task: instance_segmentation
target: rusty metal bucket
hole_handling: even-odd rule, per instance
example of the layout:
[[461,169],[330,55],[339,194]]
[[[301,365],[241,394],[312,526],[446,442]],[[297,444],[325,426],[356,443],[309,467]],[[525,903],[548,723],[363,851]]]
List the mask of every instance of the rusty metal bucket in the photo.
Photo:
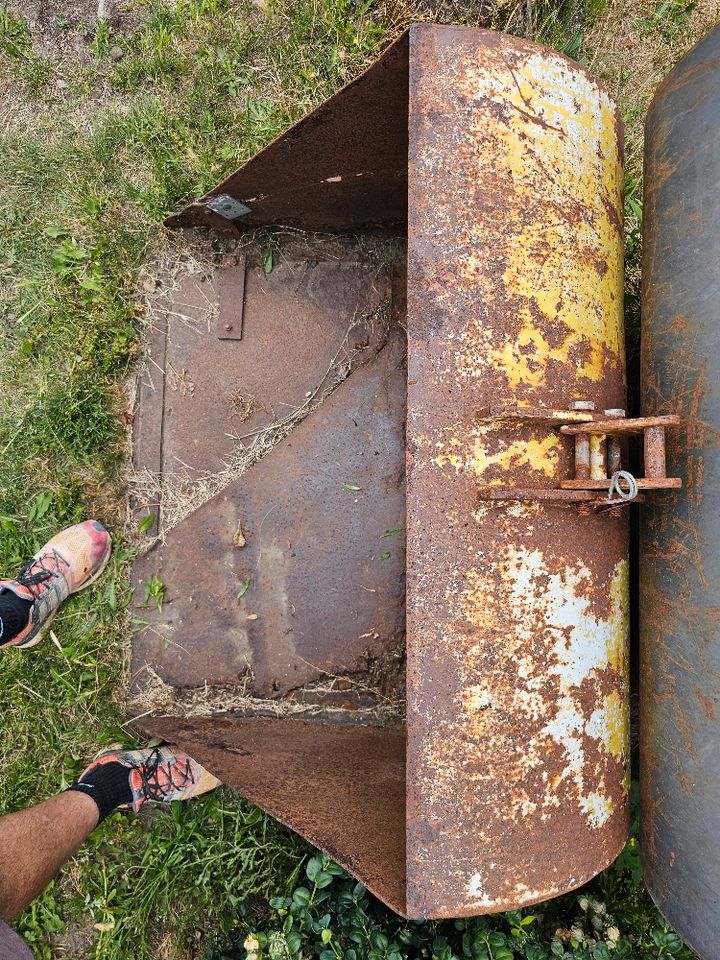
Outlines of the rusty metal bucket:
[[687,943],[706,960],[715,960],[719,953],[720,829],[720,649],[718,521],[720,514],[718,424],[720,417],[717,378],[720,350],[716,297],[720,241],[720,135],[717,122],[720,106],[720,28],[715,29],[681,61],[659,88],[647,117],[646,138],[642,385],[644,403],[651,412],[681,415],[683,426],[668,450],[669,460],[688,489],[683,497],[660,495],[643,513],[641,567],[641,851],[645,880],[656,904]]
[[[204,294],[219,303],[219,320],[200,324],[189,347],[170,309],[157,354],[166,388],[146,380],[141,391],[138,446],[160,471],[200,449],[223,449],[223,422],[200,389],[169,391],[169,356],[176,376],[191,354],[214,370],[214,387],[282,363],[275,387],[258,374],[256,387],[291,405],[310,394],[305,416],[271,451],[175,527],[136,565],[137,597],[154,576],[166,585],[161,611],[138,606],[147,628],[133,641],[134,674],[150,668],[175,688],[246,684],[243,708],[222,716],[152,718],[144,728],[181,746],[232,786],[326,851],[399,913],[414,918],[453,917],[499,911],[541,901],[577,887],[608,865],[625,843],[628,825],[627,508],[607,503],[610,472],[621,464],[624,429],[607,422],[625,407],[622,301],[622,132],[617,110],[606,92],[580,66],[539,45],[489,31],[419,24],[401,36],[370,69],[208,194],[168,221],[171,226],[209,225],[238,238],[247,228],[278,223],[348,234],[329,258],[324,239],[309,235],[265,277],[254,252],[208,277]],[[407,244],[407,259],[373,256],[378,227]],[[304,325],[315,347],[302,355]],[[331,375],[313,392],[329,357]],[[345,349],[339,378],[332,358]]]

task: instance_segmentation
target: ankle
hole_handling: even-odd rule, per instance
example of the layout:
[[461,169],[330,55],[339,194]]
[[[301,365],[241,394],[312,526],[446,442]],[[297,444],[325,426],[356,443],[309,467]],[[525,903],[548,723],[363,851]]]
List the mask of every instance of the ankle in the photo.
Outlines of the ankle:
[[100,822],[107,818],[117,808],[131,803],[133,798],[129,777],[131,772],[126,765],[116,761],[112,761],[104,763],[99,763],[85,771],[68,790],[84,794],[94,801],[98,809]]
[[29,599],[25,599],[17,595],[11,588],[0,588],[0,646],[10,644],[28,625],[33,604]]

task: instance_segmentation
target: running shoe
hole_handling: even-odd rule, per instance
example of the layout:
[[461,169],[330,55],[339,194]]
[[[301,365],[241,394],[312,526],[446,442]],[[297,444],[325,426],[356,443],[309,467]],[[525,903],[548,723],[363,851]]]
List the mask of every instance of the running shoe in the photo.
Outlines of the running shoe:
[[30,560],[25,564],[13,579],[0,580],[0,592],[10,591],[22,599],[32,602],[27,626],[5,645],[23,649],[32,647],[39,643],[62,603],[67,597],[88,587],[100,577],[109,562],[112,548],[111,536],[98,521],[88,520],[68,528],[56,535]]

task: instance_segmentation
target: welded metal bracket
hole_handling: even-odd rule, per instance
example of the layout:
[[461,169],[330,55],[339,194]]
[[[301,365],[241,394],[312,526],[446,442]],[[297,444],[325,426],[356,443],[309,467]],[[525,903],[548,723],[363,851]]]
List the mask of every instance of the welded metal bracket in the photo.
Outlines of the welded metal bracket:
[[219,194],[206,201],[205,204],[209,210],[228,220],[233,220],[250,213],[252,208],[227,194]]
[[[644,502],[641,490],[679,489],[683,484],[680,478],[666,477],[665,428],[680,426],[680,417],[664,416],[627,419],[624,410],[614,409],[596,413],[592,401],[575,401],[566,409],[549,409],[537,407],[488,407],[477,412],[478,423],[507,422],[550,426],[562,435],[574,437],[575,477],[560,481],[559,487],[544,488],[486,487],[478,489],[478,499],[493,501],[540,501],[577,504],[582,513],[590,507],[596,512],[613,512],[632,503]],[[641,478],[629,477],[627,473],[627,437],[642,434],[645,476]],[[622,493],[620,498],[612,499],[613,484]],[[632,495],[628,496],[628,486],[633,486]],[[594,491],[609,491],[606,495]]]

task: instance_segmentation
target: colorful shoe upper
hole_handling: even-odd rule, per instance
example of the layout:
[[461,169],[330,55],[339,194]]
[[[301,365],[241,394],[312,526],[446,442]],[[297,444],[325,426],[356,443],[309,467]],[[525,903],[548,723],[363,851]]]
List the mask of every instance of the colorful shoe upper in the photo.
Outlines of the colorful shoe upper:
[[27,627],[7,645],[22,648],[32,647],[40,641],[43,631],[49,624],[63,601],[71,594],[79,591],[90,585],[101,575],[109,560],[112,547],[110,535],[98,521],[85,521],[61,532],[54,537],[22,568],[13,580],[0,580],[0,589],[10,590],[20,597],[33,602]]
[[131,803],[121,805],[118,809],[138,811],[146,801],[166,802],[189,799],[215,789],[221,782],[190,757],[181,753],[176,754],[167,746],[132,751],[122,750],[109,750],[100,754],[77,780],[82,781],[101,764],[120,763],[128,768],[130,787],[134,798]]

